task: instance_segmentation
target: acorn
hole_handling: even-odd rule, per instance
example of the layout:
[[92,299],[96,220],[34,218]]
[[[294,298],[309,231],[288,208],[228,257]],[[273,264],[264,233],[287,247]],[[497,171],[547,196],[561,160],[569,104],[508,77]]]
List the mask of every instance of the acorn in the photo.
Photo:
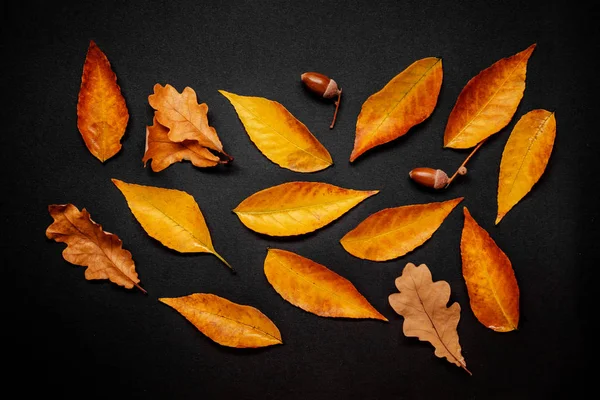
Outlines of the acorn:
[[444,171],[440,169],[436,169],[425,167],[420,167],[414,169],[409,172],[409,176],[412,180],[421,185],[427,187],[435,189],[440,189],[445,187],[449,182],[449,177]]
[[330,130],[334,126],[342,94],[342,89],[338,87],[337,83],[332,79],[323,74],[316,72],[306,72],[301,75],[301,80],[310,91],[321,97],[328,99],[337,98],[335,102],[335,111],[332,122],[330,126]]

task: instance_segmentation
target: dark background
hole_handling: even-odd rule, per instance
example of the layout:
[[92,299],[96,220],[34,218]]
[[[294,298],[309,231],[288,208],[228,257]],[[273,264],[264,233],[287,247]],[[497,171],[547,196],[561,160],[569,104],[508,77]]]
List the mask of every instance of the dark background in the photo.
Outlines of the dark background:
[[[597,267],[597,160],[597,64],[591,57],[598,54],[597,10],[568,1],[509,1],[490,2],[378,1],[188,1],[184,2],[82,1],[68,5],[22,1],[2,6],[3,116],[0,165],[3,176],[2,215],[2,280],[9,289],[4,295],[5,381],[19,392],[82,398],[209,399],[423,399],[435,398],[490,399],[562,398],[584,386],[591,359],[592,280],[590,270]],[[452,174],[469,152],[442,148],[443,129],[458,95],[469,79],[499,59],[512,55],[537,42],[529,62],[524,96],[510,124],[487,141],[468,164],[469,173],[438,193],[417,187],[407,176],[417,165],[441,168]],[[153,112],[147,101],[155,83],[170,84],[180,91],[189,85],[209,107],[209,122],[217,130],[226,151],[236,158],[232,165],[201,169],[182,161],[156,174],[142,164],[146,126],[151,124]],[[292,180],[322,181],[353,189],[381,190],[327,227],[300,237],[277,239],[257,234],[243,226],[231,210],[251,193]],[[348,161],[353,145],[356,120],[363,102],[414,61],[430,55],[443,58],[444,79],[434,114],[401,138],[364,154],[353,164]],[[390,322],[323,318],[306,312],[284,301],[266,281],[262,267],[268,246],[290,250],[323,264],[350,280]],[[511,260],[521,290],[519,331],[499,334],[481,325],[472,314],[462,274],[459,245],[465,205]],[[473,376],[435,355],[431,344],[402,335],[403,318],[393,312],[387,301],[406,262],[427,263],[435,279],[451,284],[451,300],[462,307],[458,330],[464,358]],[[299,174],[274,165],[253,146],[234,110],[218,89],[277,100],[304,123],[332,154],[334,165],[318,173]],[[235,276],[212,254],[184,255],[170,250],[146,235],[110,179],[183,190],[193,196],[204,213],[216,250],[239,272]],[[136,289],[126,290],[108,281],[85,281],[84,268],[67,263],[60,254],[66,245],[45,239],[45,230],[52,222],[47,205],[69,203],[88,210],[102,228],[119,236],[131,252],[146,295]],[[386,207],[445,200],[461,196],[465,198],[428,242],[397,260],[377,263],[356,258],[343,250],[338,240],[367,216]],[[120,152],[103,164],[89,153],[77,129],[76,104],[88,41],[94,40],[111,62],[131,114]],[[558,132],[547,170],[531,192],[495,227],[497,178],[502,151],[516,120],[535,107],[555,111]],[[231,349],[217,345],[157,298],[182,296],[198,292],[213,293],[262,310],[279,327],[285,344],[261,349]],[[317,100],[301,84],[300,73],[317,70],[335,79],[344,90],[336,128],[329,130],[334,104]]]

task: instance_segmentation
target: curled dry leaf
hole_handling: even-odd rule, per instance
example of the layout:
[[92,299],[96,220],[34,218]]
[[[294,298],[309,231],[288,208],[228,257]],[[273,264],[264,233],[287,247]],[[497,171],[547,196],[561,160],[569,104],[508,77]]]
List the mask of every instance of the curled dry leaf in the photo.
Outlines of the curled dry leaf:
[[169,139],[168,135],[169,129],[157,122],[156,117],[154,117],[152,126],[146,127],[146,143],[144,155],[142,160],[145,166],[150,159],[151,161],[151,167],[154,172],[162,171],[174,163],[184,160],[189,160],[195,167],[210,167],[215,166],[222,162],[219,157],[214,154],[194,140],[184,140],[180,142],[174,142]]
[[238,348],[255,348],[283,344],[280,332],[274,323],[258,309],[250,306],[237,304],[213,294],[201,293],[196,293],[190,295],[173,298],[159,298],[159,301],[175,309],[197,328],[201,332],[215,342],[224,346]]
[[462,149],[474,147],[483,140],[496,133],[506,126],[512,118],[523,96],[527,69],[527,64],[536,44],[532,44],[524,50],[512,56],[497,61],[489,67],[483,70],[469,81],[460,93],[448,119],[444,134],[444,147]]
[[167,247],[182,253],[210,253],[214,255],[230,268],[234,270],[225,259],[216,252],[212,244],[211,237],[203,215],[198,205],[192,196],[184,191],[127,183],[117,179],[111,180],[124,196],[131,211],[148,235],[157,240]]
[[245,226],[257,232],[273,236],[285,236],[298,235],[314,231],[325,226],[340,217],[365,199],[377,193],[379,190],[363,191],[348,189],[321,182],[288,182],[283,184],[268,188],[255,193],[244,200],[233,210]]
[[434,346],[436,357],[445,358],[450,362],[462,368],[471,375],[470,371],[466,367],[466,363],[462,355],[457,330],[461,309],[459,303],[455,302],[450,307],[446,307],[451,293],[450,285],[444,281],[433,282],[431,272],[424,263],[417,267],[412,263],[407,263],[400,277],[396,278],[395,283],[399,293],[394,293],[389,296],[389,302],[394,311],[404,317],[403,332],[408,337],[416,337],[423,341],[428,341]]
[[285,250],[269,248],[264,264],[264,272],[269,282],[278,293],[288,302],[308,312],[325,317],[341,317],[359,319],[374,319],[388,321],[385,317],[378,312],[355,287],[350,281],[324,266],[297,254]]
[[378,92],[370,96],[363,105],[357,120],[354,148],[350,157],[351,162],[368,150],[404,135],[414,126],[422,122],[429,117],[435,108],[443,79],[442,59],[433,57],[428,57],[414,62],[391,80]]
[[489,235],[473,218],[466,207],[464,207],[464,225],[461,237],[461,245],[462,271],[466,284],[470,301],[470,306],[476,317],[483,325],[495,331],[506,332],[517,329],[519,320],[519,289],[510,260]]
[[499,223],[504,216],[527,194],[538,181],[546,169],[553,148],[556,132],[556,121],[554,113],[541,109],[535,109],[522,116],[515,126],[505,146],[502,156],[500,167],[497,198],[498,210],[495,224]]
[[251,140],[256,146],[269,160],[282,167],[293,171],[306,173],[319,171],[325,169],[333,164],[332,158],[327,150],[308,129],[304,124],[297,119],[280,103],[260,97],[242,96],[222,90],[218,91],[230,101]]
[[92,220],[90,215],[86,209],[80,210],[72,204],[66,204],[58,205],[54,204],[47,207],[54,221],[46,230],[46,235],[48,239],[68,244],[62,254],[64,259],[73,264],[87,267],[85,271],[85,279],[91,280],[107,279],[120,286],[130,289],[136,287],[146,294],[144,289],[139,286],[139,279],[131,253],[122,247],[122,241],[114,234],[104,231],[100,225]]
[[77,105],[77,126],[89,151],[100,161],[104,162],[119,152],[122,146],[120,141],[124,135],[127,126],[129,115],[125,100],[117,83],[117,78],[106,55],[99,48],[94,41],[90,41],[83,69]]
[[352,230],[347,233],[340,241],[345,250],[358,258],[376,261],[386,261],[402,256],[426,242],[440,226],[456,205],[462,201],[464,197],[461,197],[446,201],[404,206],[384,209],[373,214],[368,217]]
[[191,87],[186,87],[181,94],[172,86],[168,84],[164,86],[155,83],[154,89],[154,93],[148,96],[149,103],[155,111],[155,116],[158,122],[169,129],[168,136],[172,142],[182,142],[188,140],[196,141],[199,145],[215,151],[221,154],[229,160],[233,158],[224,152],[222,144],[215,129],[208,124],[208,107],[206,103],[198,103],[195,91]]

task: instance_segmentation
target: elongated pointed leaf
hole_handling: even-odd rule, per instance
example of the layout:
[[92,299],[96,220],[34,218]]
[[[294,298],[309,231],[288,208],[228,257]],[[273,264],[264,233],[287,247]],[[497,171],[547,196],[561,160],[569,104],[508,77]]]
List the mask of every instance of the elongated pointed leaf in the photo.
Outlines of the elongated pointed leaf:
[[325,317],[340,317],[361,319],[368,318],[386,321],[388,320],[376,310],[356,288],[350,281],[324,266],[297,254],[284,250],[270,248],[264,261],[264,272],[269,282],[278,293],[288,302],[308,312]]
[[212,253],[230,268],[231,267],[215,250],[212,244],[211,237],[203,215],[198,205],[192,196],[183,191],[128,183],[115,179],[111,180],[123,194],[132,213],[147,233],[167,247],[182,253]]
[[84,65],[77,105],[77,126],[89,151],[100,161],[104,162],[118,153],[122,149],[121,140],[125,133],[129,117],[129,113],[116,76],[107,57],[99,48],[94,41],[90,41]]
[[414,126],[422,122],[429,117],[435,108],[443,79],[442,60],[434,57],[428,57],[414,62],[391,80],[379,91],[371,96],[364,102],[357,120],[354,148],[350,157],[351,162],[368,150],[404,135]]
[[282,167],[293,171],[306,173],[320,171],[333,164],[332,158],[327,150],[308,129],[304,124],[297,119],[280,103],[260,97],[242,96],[222,90],[218,91],[229,100],[234,107],[237,114],[251,140],[256,146],[269,160]]
[[282,344],[282,338],[279,330],[273,322],[259,310],[250,306],[237,304],[216,295],[205,293],[195,293],[190,295],[173,298],[158,298],[161,302],[175,309],[205,335],[218,344],[229,347],[240,348],[256,348]]
[[506,126],[512,118],[523,96],[528,62],[536,44],[532,44],[526,49],[512,56],[501,59],[482,71],[470,80],[460,93],[448,119],[444,134],[444,147],[459,149],[475,147],[479,142],[496,133]]
[[498,186],[498,210],[495,224],[499,223],[504,216],[527,194],[538,181],[546,169],[553,148],[556,132],[556,121],[554,113],[541,109],[535,109],[522,116],[515,126],[505,146],[501,159]]
[[377,190],[363,191],[348,189],[321,182],[303,182],[289,182],[259,191],[245,199],[233,210],[245,226],[257,232],[273,236],[285,236],[298,235],[314,231],[327,225],[340,217],[365,199],[377,193]]
[[506,332],[517,329],[519,321],[519,301],[520,293],[516,278],[510,260],[485,230],[477,224],[465,206],[464,209],[464,225],[461,237],[461,244],[462,272],[466,283],[472,311],[478,320],[485,326],[495,331]]
[[446,201],[404,206],[384,209],[373,214],[368,217],[352,230],[347,233],[340,241],[345,250],[358,258],[376,261],[386,261],[402,256],[425,243],[441,225],[450,213],[464,198],[461,197]]

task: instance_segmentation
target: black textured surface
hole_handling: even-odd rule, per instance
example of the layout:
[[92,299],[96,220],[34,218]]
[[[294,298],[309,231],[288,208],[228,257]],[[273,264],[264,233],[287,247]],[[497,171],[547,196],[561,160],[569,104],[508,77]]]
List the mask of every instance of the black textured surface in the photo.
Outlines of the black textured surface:
[[[505,399],[562,398],[586,383],[584,377],[590,365],[592,304],[590,269],[597,268],[597,194],[592,190],[597,181],[597,66],[589,57],[598,52],[597,10],[565,1],[461,1],[441,6],[433,1],[197,1],[167,2],[81,1],[68,6],[52,2],[4,4],[2,13],[3,127],[0,137],[2,181],[2,281],[10,288],[4,297],[5,382],[19,392],[82,398],[201,399]],[[529,62],[525,94],[510,125],[489,139],[468,164],[469,173],[444,191],[434,192],[417,187],[408,178],[409,169],[422,165],[453,172],[469,152],[442,149],[443,130],[455,100],[468,80],[494,62],[537,42]],[[180,91],[189,85],[209,107],[209,120],[235,161],[231,165],[201,170],[184,161],[156,174],[142,164],[146,126],[151,124],[153,112],[146,100],[155,83],[170,84]],[[231,210],[246,197],[261,189],[291,180],[322,181],[349,188],[381,190],[325,228],[301,237],[277,239],[257,234],[244,227]],[[437,105],[431,117],[400,139],[368,152],[350,165],[356,119],[364,101],[415,60],[432,55],[443,58],[444,78]],[[261,268],[268,246],[290,250],[325,265],[349,279],[390,322],[329,319],[312,315],[284,301],[269,285]],[[497,333],[478,323],[471,310],[461,270],[459,245],[464,205],[511,259],[521,291],[521,318],[518,332]],[[434,355],[432,345],[402,335],[402,318],[394,313],[386,299],[396,290],[393,283],[407,262],[428,264],[435,280],[446,280],[462,310],[458,330],[465,360],[473,376]],[[217,90],[276,99],[303,122],[331,153],[335,165],[318,173],[302,174],[280,168],[262,155],[249,139],[231,104]],[[183,190],[193,195],[205,215],[216,250],[238,270],[233,276],[216,257],[208,254],[182,255],[166,248],[145,233],[110,179]],[[83,268],[66,263],[60,254],[65,246],[46,239],[45,230],[52,221],[47,206],[67,202],[86,209],[105,230],[117,234],[132,253],[146,295],[103,281],[85,281]],[[427,243],[397,260],[379,263],[361,260],[345,252],[338,240],[367,216],[383,208],[457,198],[465,198]],[[94,40],[110,59],[131,116],[120,153],[102,164],[88,152],[77,129],[76,103],[88,41]],[[536,107],[556,111],[557,136],[548,167],[535,188],[495,227],[497,175],[503,147],[517,118]],[[259,308],[279,326],[285,344],[258,350],[224,348],[212,342],[157,298],[181,296],[204,291]],[[334,78],[344,90],[336,127],[328,129],[334,106],[317,100],[301,86],[300,73],[316,70]]]

